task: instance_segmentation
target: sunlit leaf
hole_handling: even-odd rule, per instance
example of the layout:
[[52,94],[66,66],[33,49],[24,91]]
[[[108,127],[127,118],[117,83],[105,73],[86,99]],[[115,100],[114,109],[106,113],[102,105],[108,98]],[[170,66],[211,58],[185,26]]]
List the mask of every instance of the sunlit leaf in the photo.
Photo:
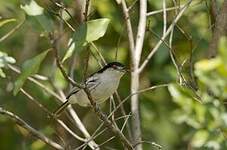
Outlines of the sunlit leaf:
[[98,0],[93,2],[94,6],[98,12],[101,16],[101,17],[108,18],[110,19],[112,23],[111,24],[115,30],[116,31],[119,33],[123,33],[122,32],[124,28],[124,26],[122,26],[122,25],[124,21],[121,13],[118,8],[114,4],[115,2],[114,1],[104,0]]
[[219,50],[220,56],[225,64],[226,66],[227,64],[227,37],[221,37],[219,41]]
[[220,58],[214,58],[212,59],[204,59],[197,62],[196,62],[195,66],[195,70],[198,71],[210,71],[215,69],[219,66],[221,65],[221,61]]
[[[23,9],[24,10],[26,14],[32,18],[35,18],[37,20],[36,24],[40,24],[45,31],[50,32],[52,31],[54,27],[53,22],[50,17],[46,14],[44,12],[44,8],[43,8],[37,4],[34,0],[31,0],[29,4],[23,5],[21,5],[21,9]],[[27,18],[28,21],[30,18]],[[34,23],[34,20],[33,21]]]
[[16,62],[16,60],[12,57],[8,56],[8,54],[0,51],[0,77],[1,77],[5,78],[6,76],[2,69],[3,68],[7,66],[7,64],[12,64]]
[[91,42],[96,40],[100,38],[101,37],[103,37],[107,29],[108,25],[110,21],[110,20],[106,18],[101,18],[103,19],[98,19],[89,21],[86,23],[87,29],[86,36],[86,40],[87,42]]
[[6,76],[2,69],[0,67],[0,77],[5,78]]
[[35,16],[42,15],[44,11],[44,9],[37,4],[34,0],[31,0],[29,4],[21,5],[21,9],[23,9],[27,14],[27,15],[31,16]]
[[64,61],[72,55],[74,50],[76,49],[80,49],[88,43],[99,39],[99,38],[103,37],[107,29],[108,25],[110,21],[110,20],[106,18],[102,18],[102,19],[91,20],[81,25],[75,32],[73,36],[73,38],[72,43],[70,39],[69,44],[69,48],[66,53],[63,59],[63,61]]
[[193,137],[191,143],[193,147],[199,147],[203,146],[206,141],[208,137],[208,132],[205,130],[199,130],[201,131],[197,131]]
[[75,48],[75,43],[71,41],[73,41],[72,38],[71,38],[68,43],[69,48],[68,49],[62,61],[63,62],[67,59],[72,55]]
[[46,51],[26,61],[22,64],[22,70],[20,75],[17,79],[15,83],[14,91],[13,92],[15,96],[19,91],[20,89],[21,88],[28,77],[33,74],[37,73],[41,63],[49,51],[49,50]]
[[17,20],[13,18],[11,19],[4,19],[0,20],[0,27],[1,27],[6,24],[11,22],[15,22]]
[[40,150],[44,148],[45,144],[44,142],[40,140],[37,140],[33,142],[31,146],[31,149],[34,150]]

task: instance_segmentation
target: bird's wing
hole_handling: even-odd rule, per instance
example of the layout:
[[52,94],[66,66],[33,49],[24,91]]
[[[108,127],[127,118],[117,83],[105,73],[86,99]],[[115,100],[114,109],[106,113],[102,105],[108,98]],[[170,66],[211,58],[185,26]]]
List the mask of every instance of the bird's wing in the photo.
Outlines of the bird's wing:
[[86,85],[89,90],[90,91],[91,91],[100,83],[96,82],[99,80],[99,76],[97,74],[93,74],[95,75],[89,77],[85,82]]
[[73,94],[77,93],[80,89],[81,88],[75,87],[71,90],[71,91],[66,98],[67,99],[69,99]]

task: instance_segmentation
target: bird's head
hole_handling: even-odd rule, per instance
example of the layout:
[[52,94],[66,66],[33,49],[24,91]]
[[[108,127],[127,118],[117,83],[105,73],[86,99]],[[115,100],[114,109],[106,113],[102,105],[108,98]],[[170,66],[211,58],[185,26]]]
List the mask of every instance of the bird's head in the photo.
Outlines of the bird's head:
[[100,70],[99,69],[98,73],[107,73],[111,75],[109,76],[118,76],[120,77],[124,75],[127,71],[126,67],[122,64],[118,62],[112,62],[110,63],[109,63]]

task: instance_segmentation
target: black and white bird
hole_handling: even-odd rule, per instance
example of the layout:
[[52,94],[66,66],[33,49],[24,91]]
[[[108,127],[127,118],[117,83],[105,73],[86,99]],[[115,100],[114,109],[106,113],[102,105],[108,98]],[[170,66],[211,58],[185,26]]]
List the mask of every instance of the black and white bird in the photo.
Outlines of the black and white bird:
[[[91,75],[85,80],[85,84],[89,91],[91,95],[91,96],[98,104],[103,102],[109,98],[117,89],[118,88],[121,77],[125,74],[127,70],[124,65],[118,62],[113,62],[109,63],[100,70],[96,72]],[[86,93],[85,93],[84,89],[79,88],[75,86],[66,98],[68,100],[62,104],[54,113],[54,115],[58,116],[69,104],[73,104],[77,103],[81,106],[86,107],[91,105]]]

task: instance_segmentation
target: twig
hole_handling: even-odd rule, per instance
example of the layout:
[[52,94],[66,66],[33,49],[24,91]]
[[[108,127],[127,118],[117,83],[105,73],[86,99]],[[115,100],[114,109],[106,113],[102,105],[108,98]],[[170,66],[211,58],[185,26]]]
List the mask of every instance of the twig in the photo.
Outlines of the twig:
[[148,141],[141,141],[138,143],[136,143],[136,145],[141,143],[145,143],[153,145],[153,146],[158,148],[160,150],[162,149],[162,146],[154,142]]
[[130,6],[128,8],[128,12],[132,9],[138,0],[134,0]]
[[[69,107],[68,105],[67,109],[72,117],[74,122],[75,122],[76,125],[83,134],[87,139],[90,139],[91,136],[90,135],[85,127],[81,121],[78,116],[70,105]],[[31,77],[28,77],[28,81],[29,80],[34,83],[40,87],[45,91],[51,95],[56,98],[56,100],[63,102],[64,100],[64,99],[60,97],[60,96],[50,89],[40,82]],[[13,71],[17,73],[20,73],[20,70],[13,66],[8,64],[8,67]],[[96,143],[93,140],[89,142],[88,145],[93,149],[94,147],[98,147]]]
[[108,64],[107,63],[104,58],[103,56],[97,47],[93,42],[91,42],[89,43],[93,46],[91,47],[95,47],[94,48],[98,54],[104,64]]
[[65,71],[63,66],[61,62],[58,54],[57,43],[57,38],[56,40],[53,34],[49,34],[49,36],[52,46],[54,54],[57,64],[57,65],[65,79],[74,86],[76,86],[80,88],[85,88],[80,84],[76,83],[74,80],[69,77]]
[[164,87],[166,87],[170,84],[160,84],[162,85],[157,85],[143,89],[138,91],[134,93],[132,93],[122,100],[121,103],[119,103],[113,111],[109,114],[107,118],[108,118],[115,112],[120,108],[120,106],[124,104],[128,99],[134,95],[137,95],[142,93],[145,92],[159,88]]
[[[103,129],[103,130],[98,133],[97,133],[101,128],[104,124],[103,122],[102,122],[93,134],[89,140],[85,143],[76,148],[75,150],[78,150],[82,148],[83,147],[85,147],[88,142],[95,139],[107,130],[107,127]],[[124,124],[121,129],[122,131],[124,129],[125,125],[125,124],[128,120],[128,118],[132,115],[125,115],[127,116],[122,116],[118,118],[115,119],[115,121],[116,121],[123,118],[127,118],[124,122]]]
[[[131,129],[129,123],[130,122],[127,122],[126,127],[128,135],[130,142],[132,139],[132,134]],[[124,108],[124,105],[121,105],[120,109],[123,116],[127,115],[126,114],[126,112]],[[115,92],[116,98],[118,101],[118,103],[122,103],[120,102],[122,101],[119,94],[117,93],[119,92]]]
[[87,95],[88,98],[91,104],[94,111],[99,118],[99,119],[103,121],[104,125],[112,131],[115,135],[119,137],[121,142],[127,147],[127,149],[132,150],[133,150],[133,148],[131,144],[119,129],[115,126],[113,124],[101,110],[100,108],[93,99],[88,89],[87,88],[86,86],[84,89],[84,90]]
[[16,26],[10,31],[6,34],[0,38],[0,42],[2,42],[10,36],[15,32],[22,26],[25,21],[24,19],[23,21]]
[[155,46],[151,51],[142,64],[139,69],[139,73],[140,71],[141,73],[146,66],[151,58],[159,48],[161,44],[162,44],[165,39],[170,33],[174,27],[176,23],[181,17],[186,9],[188,8],[192,1],[193,0],[189,0],[184,6],[173,21],[172,23],[167,30],[165,35],[164,36],[163,35],[161,39]]
[[123,13],[124,14],[124,18],[126,22],[127,33],[129,42],[129,45],[131,56],[135,55],[134,54],[134,38],[131,22],[130,17],[129,15],[127,6],[125,0],[123,0],[121,1]]
[[6,110],[1,107],[0,108],[0,112],[1,114],[6,116],[10,119],[16,122],[16,124],[20,125],[22,127],[30,133],[35,137],[46,143],[48,145],[54,148],[59,150],[63,150],[64,148],[60,145],[47,137],[42,133],[32,127],[28,124],[22,119],[18,116],[11,112]]
[[[157,10],[150,12],[147,13],[147,16],[150,16],[164,12],[164,9],[159,9],[161,10]],[[169,7],[171,8],[166,8],[166,11],[170,11],[183,8],[185,6],[183,5],[179,5],[181,6]]]
[[166,30],[167,26],[167,22],[166,9],[166,0],[162,0],[163,2],[163,35],[165,35]]
[[74,137],[79,140],[84,142],[87,141],[83,138],[75,134],[64,122],[59,119],[58,119],[54,117],[53,116],[51,112],[45,107],[36,100],[34,100],[36,99],[32,96],[22,88],[20,89],[23,94],[28,97],[28,99],[32,101],[33,103],[37,105],[45,112],[59,123],[64,129]]

